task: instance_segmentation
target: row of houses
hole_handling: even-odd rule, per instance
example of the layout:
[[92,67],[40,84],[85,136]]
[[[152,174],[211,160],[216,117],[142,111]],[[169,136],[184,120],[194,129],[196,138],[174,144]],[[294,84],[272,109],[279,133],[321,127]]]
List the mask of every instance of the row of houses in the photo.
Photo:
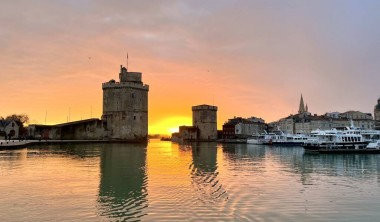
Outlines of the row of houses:
[[[343,128],[351,125],[351,119],[356,127],[360,127],[364,129],[375,129],[375,122],[373,119],[371,114],[367,113],[362,113],[358,111],[350,111],[336,116],[332,116],[327,113],[323,115],[297,115],[291,115],[276,122],[270,123],[269,127],[277,130],[281,130],[293,134],[301,133],[310,134],[310,132],[317,129],[326,130],[334,128]],[[348,115],[354,113],[356,115]]]
[[364,129],[376,129],[380,130],[380,97],[378,100],[374,110],[374,116],[370,113],[364,113],[359,111],[335,112],[327,113],[323,115],[311,114],[307,105],[304,105],[303,97],[301,94],[299,109],[297,114],[292,114],[275,122],[267,124],[263,119],[254,117],[249,118],[235,117],[225,122],[221,134],[223,139],[243,139],[255,134],[259,134],[265,131],[280,130],[288,133],[295,134],[299,133],[310,134],[312,131],[317,129],[326,130],[334,128],[343,128],[351,125],[352,121],[356,127],[360,127]]
[[312,115],[308,110],[307,104],[305,108],[304,104],[302,94],[301,97],[298,114],[290,115],[275,122],[268,124],[268,127],[276,130],[280,130],[285,131],[289,133],[295,134],[300,133],[310,134],[310,132],[317,129],[326,130],[334,128],[343,128],[351,125],[351,120],[355,126],[365,129],[379,129],[380,113],[380,99],[379,99],[374,111],[375,119],[371,113],[365,113],[358,111],[337,112],[333,112],[327,113],[323,115]]

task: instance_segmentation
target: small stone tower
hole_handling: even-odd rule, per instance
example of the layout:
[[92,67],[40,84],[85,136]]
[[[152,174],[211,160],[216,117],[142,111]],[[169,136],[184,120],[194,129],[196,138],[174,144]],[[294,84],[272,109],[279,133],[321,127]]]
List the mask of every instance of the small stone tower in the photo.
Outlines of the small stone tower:
[[112,80],[102,84],[103,92],[103,113],[102,118],[104,130],[104,140],[114,140],[138,142],[142,142],[147,141],[148,131],[148,96],[149,86],[142,83],[142,73],[138,72],[129,72],[126,68],[121,65],[119,76],[119,82]]
[[198,128],[198,132],[197,139],[200,140],[211,141],[215,141],[217,138],[217,108],[216,106],[204,105],[197,105],[199,106],[194,106],[192,107],[193,117],[193,126]]
[[376,130],[380,130],[380,97],[377,101],[377,103],[374,108],[374,112],[375,128]]

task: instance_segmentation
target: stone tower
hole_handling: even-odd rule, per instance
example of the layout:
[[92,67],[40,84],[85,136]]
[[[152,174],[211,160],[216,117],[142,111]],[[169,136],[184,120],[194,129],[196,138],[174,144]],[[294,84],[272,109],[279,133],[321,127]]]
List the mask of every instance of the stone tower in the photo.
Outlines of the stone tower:
[[217,138],[217,108],[216,106],[204,105],[197,105],[199,106],[194,106],[192,107],[193,117],[193,126],[198,128],[198,140],[202,140],[215,141]]
[[374,108],[374,115],[375,125],[375,129],[380,130],[380,97],[377,101],[377,103]]
[[148,96],[149,86],[142,83],[142,73],[138,72],[130,72],[125,68],[121,64],[119,76],[119,82],[112,80],[102,84],[103,92],[103,113],[102,118],[104,130],[104,140],[115,140],[137,142],[142,142],[147,141],[148,129]]

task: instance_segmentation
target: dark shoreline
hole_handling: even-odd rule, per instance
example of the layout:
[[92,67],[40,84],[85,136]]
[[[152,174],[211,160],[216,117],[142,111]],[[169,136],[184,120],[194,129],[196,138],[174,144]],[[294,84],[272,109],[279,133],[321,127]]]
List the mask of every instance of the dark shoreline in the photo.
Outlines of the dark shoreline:
[[46,145],[65,144],[114,144],[118,143],[129,144],[146,144],[149,142],[147,141],[125,140],[22,140],[11,140],[9,141],[2,141],[0,145],[0,150],[6,150],[21,149],[27,147],[31,147],[39,145]]

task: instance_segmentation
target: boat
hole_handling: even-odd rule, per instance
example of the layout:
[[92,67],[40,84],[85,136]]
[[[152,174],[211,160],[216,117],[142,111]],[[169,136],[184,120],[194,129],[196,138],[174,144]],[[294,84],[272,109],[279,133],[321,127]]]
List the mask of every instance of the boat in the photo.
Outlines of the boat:
[[311,132],[310,137],[303,145],[304,149],[308,151],[333,150],[352,150],[365,149],[369,142],[364,140],[362,134],[355,134],[349,133],[335,129],[330,130],[316,130]]
[[366,147],[368,149],[380,149],[380,140],[375,140],[377,141],[373,141],[369,143]]
[[16,149],[23,148],[32,143],[32,141],[20,140],[0,140],[0,150],[9,149]]
[[250,144],[263,145],[265,142],[265,134],[254,134],[248,138],[247,139],[247,143]]
[[349,135],[356,134],[361,135],[363,136],[363,140],[369,143],[370,142],[375,142],[375,141],[380,139],[380,130],[366,129],[361,128],[359,127],[355,127],[355,126],[352,120],[351,121],[350,126],[345,127],[343,130],[344,133]]
[[270,133],[267,134],[264,140],[264,144],[270,145],[289,146],[300,146],[304,144],[307,140],[308,138],[306,135],[302,134],[291,134],[283,132],[279,130],[280,131],[274,131]]

